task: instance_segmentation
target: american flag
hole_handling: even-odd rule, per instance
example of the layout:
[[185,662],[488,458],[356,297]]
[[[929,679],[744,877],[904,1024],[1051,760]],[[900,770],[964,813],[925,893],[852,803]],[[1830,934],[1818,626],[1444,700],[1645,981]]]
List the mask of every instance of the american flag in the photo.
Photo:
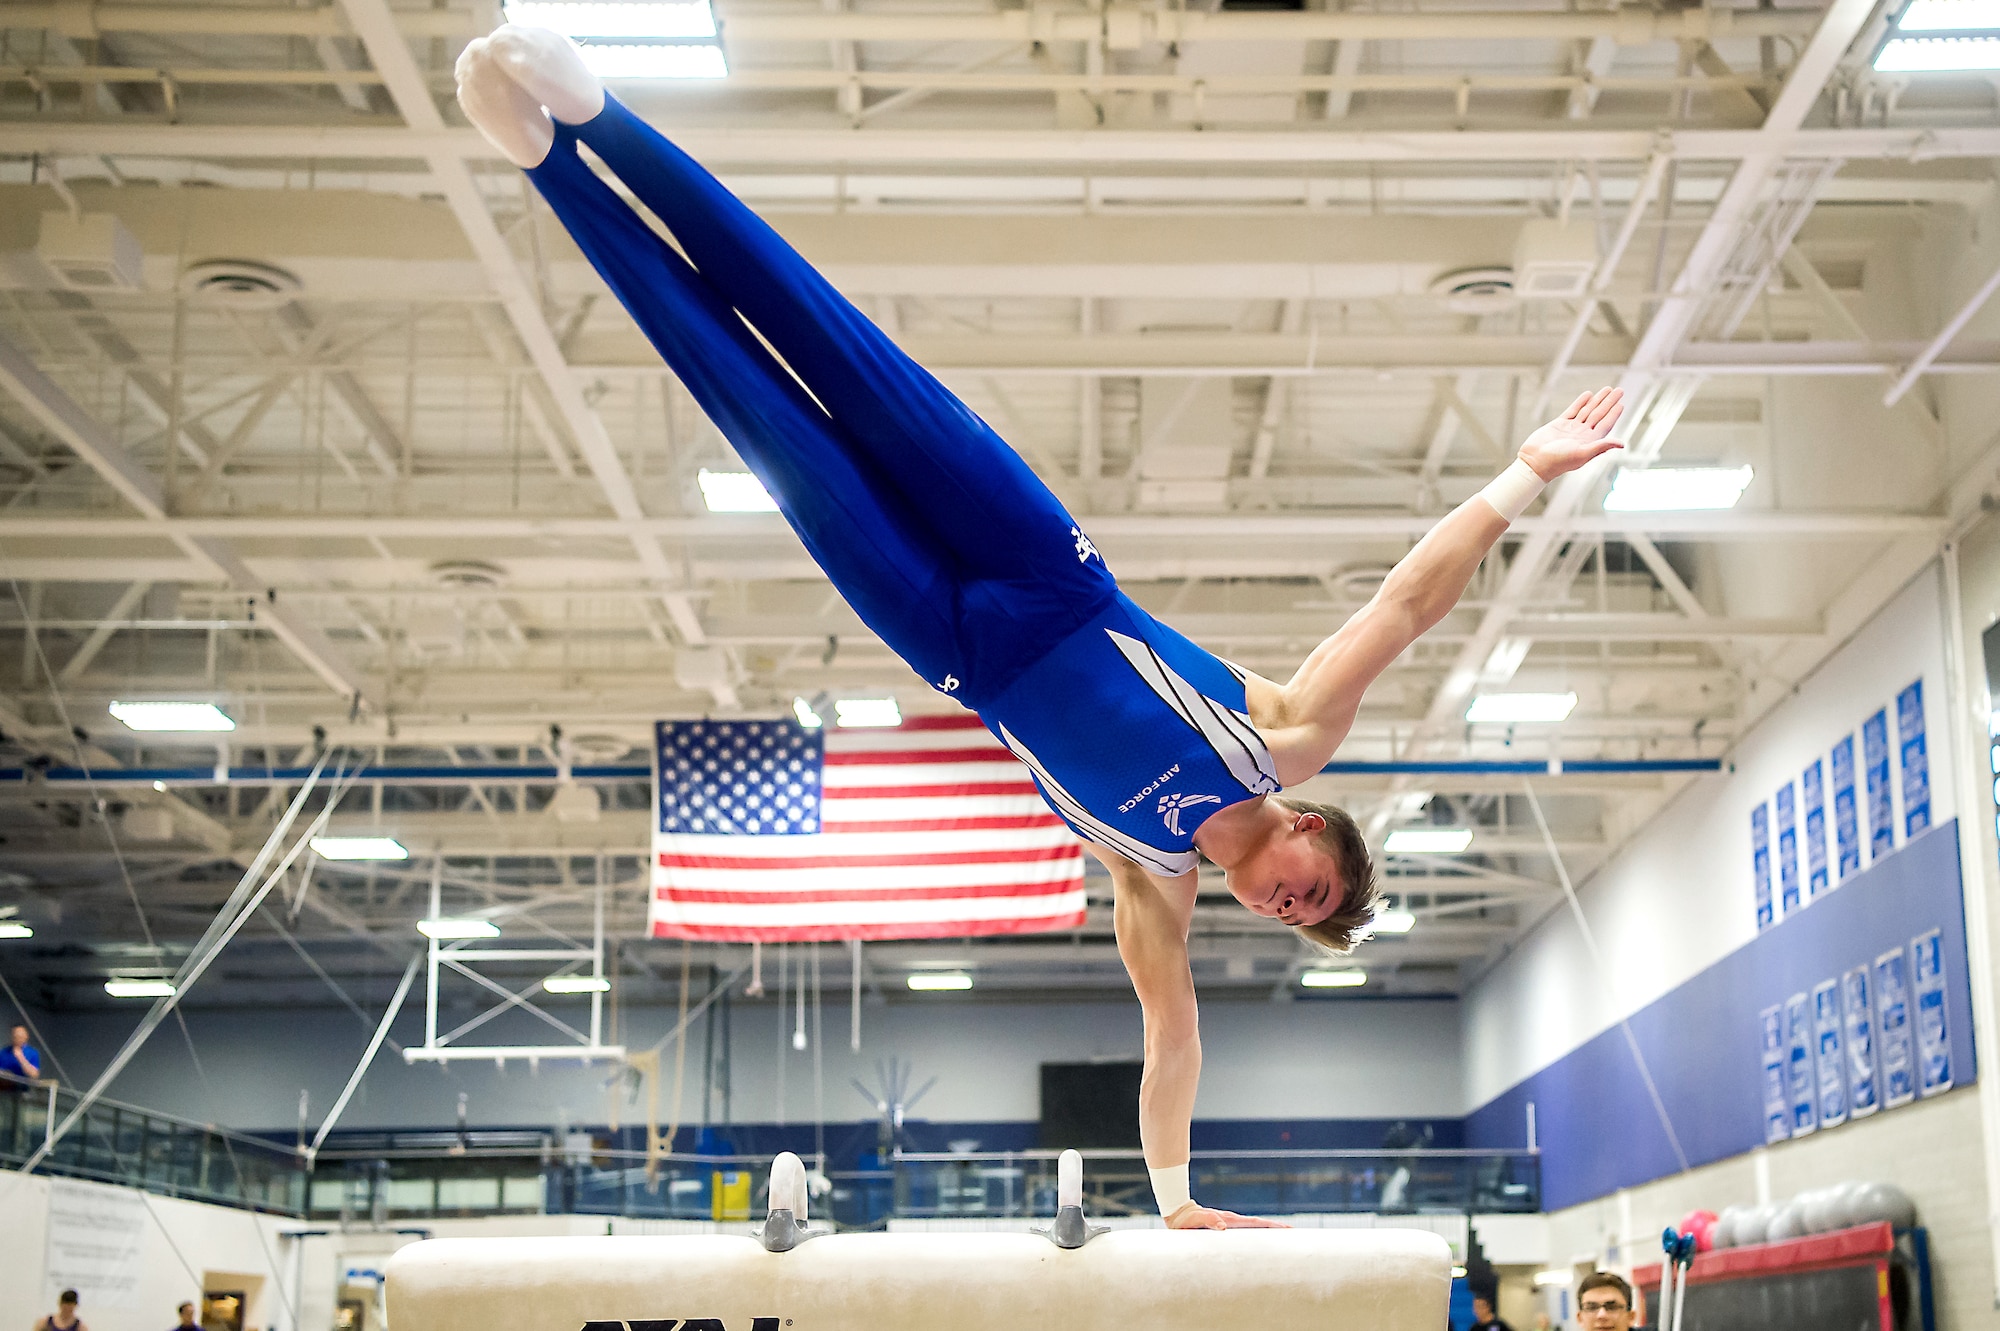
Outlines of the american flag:
[[1027,769],[972,717],[908,718],[896,729],[810,730],[788,721],[657,722],[653,890],[649,918],[650,936],[720,941],[879,940],[1021,933],[1079,928],[1085,920],[1082,850],[1073,833],[1043,804]]

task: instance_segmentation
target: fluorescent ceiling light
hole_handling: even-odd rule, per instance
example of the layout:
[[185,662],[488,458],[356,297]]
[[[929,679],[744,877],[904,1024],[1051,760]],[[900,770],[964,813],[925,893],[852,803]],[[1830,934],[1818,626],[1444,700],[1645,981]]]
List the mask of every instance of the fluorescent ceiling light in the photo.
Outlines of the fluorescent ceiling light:
[[132,979],[122,980],[114,979],[106,982],[104,989],[110,996],[121,998],[152,998],[172,996],[177,992],[172,982],[162,979]]
[[2000,69],[2000,37],[1951,37],[1947,38],[1897,38],[1886,43],[1876,58],[1874,69],[1879,72],[1970,72]]
[[1462,852],[1468,848],[1474,838],[1470,828],[1440,828],[1436,829],[1400,829],[1390,832],[1384,849],[1390,854],[1449,854]]
[[677,3],[572,3],[561,0],[516,0],[503,6],[507,22],[549,28],[572,38],[696,38],[714,38],[718,33],[709,0],[683,0]]
[[1392,908],[1376,912],[1373,918],[1372,929],[1373,934],[1407,934],[1414,928],[1417,919],[1412,912],[1398,908]]
[[[729,72],[720,46],[706,43],[609,44],[590,42],[579,46],[586,67],[601,79],[723,79]],[[711,502],[711,511],[775,511],[775,503],[763,508],[719,509]]]
[[972,977],[964,973],[913,973],[907,977],[907,986],[913,991],[963,991],[972,989]]
[[1912,0],[1896,19],[1895,26],[1899,32],[1989,30],[2000,29],[2000,0]]
[[895,697],[879,698],[839,699],[835,704],[837,723],[843,727],[894,727],[900,725],[902,719]]
[[1539,1270],[1534,1277],[1534,1283],[1536,1287],[1568,1286],[1574,1281],[1574,1273],[1567,1269],[1551,1269]]
[[337,837],[313,837],[309,843],[313,851],[322,859],[333,861],[400,861],[408,859],[408,851],[393,837],[371,836]]
[[1615,474],[1613,486],[1603,503],[1605,511],[1632,512],[1722,510],[1734,507],[1754,476],[1753,469],[1747,465],[1736,468],[1620,468]]
[[777,512],[777,505],[757,477],[750,472],[721,472],[702,469],[698,473],[698,480],[707,509],[712,512],[736,513],[743,512]]
[[541,982],[545,991],[554,994],[604,993],[610,989],[609,979],[598,976],[552,976]]
[[31,926],[16,921],[0,921],[0,939],[22,939],[32,937],[34,932]]
[[470,939],[499,937],[501,930],[489,920],[462,918],[436,918],[419,920],[417,924],[418,931],[426,937],[439,940]]
[[112,701],[109,706],[109,712],[131,730],[145,732],[227,732],[236,729],[234,721],[211,702],[153,701],[132,702]]
[[1465,721],[1475,724],[1553,723],[1563,720],[1574,710],[1578,696],[1572,692],[1559,693],[1509,693],[1483,694],[1475,698],[1466,711]]
[[803,697],[794,697],[793,709],[798,722],[804,728],[820,728],[824,722],[808,700]]
[[1300,977],[1300,985],[1310,988],[1339,988],[1364,986],[1367,980],[1366,972],[1358,969],[1327,970],[1307,970]]

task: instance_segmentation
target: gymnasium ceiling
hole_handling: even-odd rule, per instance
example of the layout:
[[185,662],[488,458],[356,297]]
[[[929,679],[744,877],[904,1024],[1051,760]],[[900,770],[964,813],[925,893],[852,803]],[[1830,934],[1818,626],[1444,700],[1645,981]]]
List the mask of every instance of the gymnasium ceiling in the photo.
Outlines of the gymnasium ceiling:
[[[1984,76],[1879,76],[1869,67],[1888,20],[1880,4],[1564,6],[1527,0],[1350,6],[717,0],[728,79],[619,88],[765,214],[869,313],[1013,442],[1078,515],[1134,596],[1209,647],[1279,679],[1363,600],[1427,525],[1490,478],[1526,430],[1582,388],[1620,382],[1639,406],[1622,432],[1635,460],[1754,467],[1744,502],[1726,514],[1607,514],[1602,473],[1556,487],[1441,627],[1409,651],[1368,696],[1347,759],[1712,759],[1924,563],[1994,470],[1985,430],[1953,413],[1948,391],[2000,366],[2000,346],[1968,333],[1891,408],[1883,394],[1986,274],[1966,257],[1995,212],[1996,88]],[[449,74],[463,43],[498,22],[491,5],[7,4],[0,26],[0,767],[89,765],[105,784],[0,781],[0,899],[38,932],[0,949],[0,971],[33,1003],[98,1006],[105,975],[170,972],[266,839],[287,786],[120,783],[120,768],[309,763],[318,731],[336,755],[411,767],[640,762],[655,718],[789,715],[793,697],[895,694],[908,714],[948,708],[860,626],[775,517],[705,512],[696,474],[738,465],[527,187],[462,121]],[[642,938],[646,789],[600,782],[594,819],[546,782],[359,783],[331,829],[390,831],[419,854],[404,866],[294,870],[190,1002],[378,1001],[415,943],[435,858],[448,905],[585,933],[600,872],[629,1002],[660,996],[680,948]],[[1314,781],[1376,833],[1424,822],[1477,828],[1472,854],[1386,862],[1416,929],[1363,947],[1370,993],[1453,994],[1558,902],[1558,874],[1516,777],[1364,775]],[[1080,936],[868,948],[866,981],[895,996],[911,966],[963,961],[988,995],[1122,987],[1103,899]],[[1570,772],[1536,779],[1566,871],[1580,881],[1690,777]],[[1291,936],[1231,906],[1214,885],[1192,942],[1204,993],[1291,995],[1303,958]],[[39,237],[45,214],[115,215],[143,253],[129,283],[66,286]],[[212,699],[239,722],[224,747],[127,733],[105,709],[131,697]],[[1581,702],[1562,726],[1468,726],[1468,699],[1490,688],[1575,690]],[[1584,248],[1585,286],[1554,297],[1524,292],[1531,263]]]

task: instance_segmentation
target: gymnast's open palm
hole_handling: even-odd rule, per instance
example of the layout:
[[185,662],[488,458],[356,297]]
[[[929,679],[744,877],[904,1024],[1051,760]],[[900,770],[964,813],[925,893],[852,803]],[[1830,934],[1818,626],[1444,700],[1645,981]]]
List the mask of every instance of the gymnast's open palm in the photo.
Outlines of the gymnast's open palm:
[[1245,1216],[1230,1211],[1187,1204],[1178,1209],[1166,1221],[1168,1229],[1179,1229],[1287,1228],[1291,1227],[1281,1222]]
[[1581,395],[1563,415],[1534,431],[1520,448],[1519,457],[1546,483],[1577,469],[1605,453],[1624,446],[1608,437],[1623,412],[1623,389],[1610,387]]

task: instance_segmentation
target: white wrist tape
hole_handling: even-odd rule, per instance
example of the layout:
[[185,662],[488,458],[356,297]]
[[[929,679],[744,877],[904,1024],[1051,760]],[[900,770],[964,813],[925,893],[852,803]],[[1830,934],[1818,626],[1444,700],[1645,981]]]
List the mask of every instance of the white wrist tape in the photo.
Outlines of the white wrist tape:
[[1545,488],[1545,482],[1523,461],[1517,459],[1479,493],[1509,524],[1518,519],[1532,501]]
[[1184,1163],[1178,1166],[1162,1169],[1148,1168],[1158,1208],[1162,1217],[1169,1217],[1176,1211],[1191,1202],[1188,1164]]

